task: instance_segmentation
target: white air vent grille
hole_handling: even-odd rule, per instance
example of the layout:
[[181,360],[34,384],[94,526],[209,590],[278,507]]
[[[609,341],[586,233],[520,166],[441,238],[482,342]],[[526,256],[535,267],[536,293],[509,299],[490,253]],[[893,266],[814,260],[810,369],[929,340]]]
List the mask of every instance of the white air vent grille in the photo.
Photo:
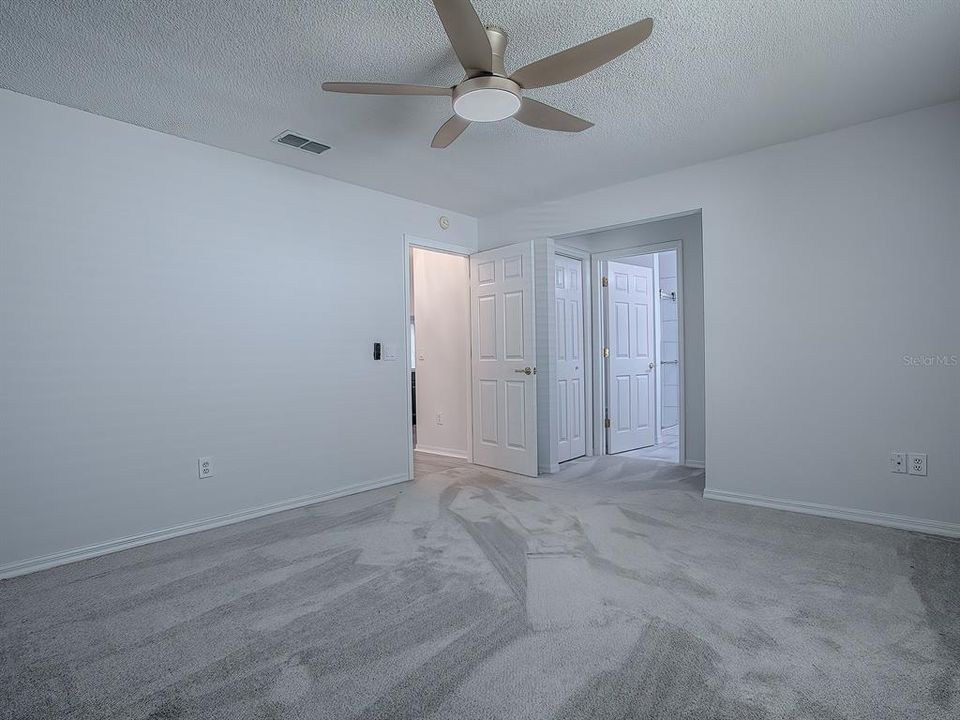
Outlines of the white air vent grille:
[[315,154],[320,154],[330,149],[330,147],[324,144],[289,131],[286,131],[274,138],[276,142],[303,150]]

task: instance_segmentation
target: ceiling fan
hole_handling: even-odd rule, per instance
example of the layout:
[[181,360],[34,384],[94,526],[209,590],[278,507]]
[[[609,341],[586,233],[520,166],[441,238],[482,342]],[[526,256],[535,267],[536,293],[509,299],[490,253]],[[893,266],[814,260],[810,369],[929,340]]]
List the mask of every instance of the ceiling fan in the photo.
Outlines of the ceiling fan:
[[502,28],[483,25],[469,0],[432,0],[453,48],[466,74],[461,82],[451,87],[406,84],[327,82],[321,86],[325,91],[357,94],[447,96],[452,98],[454,115],[438,129],[431,145],[435,148],[446,148],[473,122],[493,122],[512,117],[529,126],[556,131],[579,132],[592,127],[592,123],[523,95],[523,91],[564,83],[586,74],[625,53],[648,38],[652,31],[653,21],[648,18],[527,65],[508,76],[504,67],[504,52],[509,38]]

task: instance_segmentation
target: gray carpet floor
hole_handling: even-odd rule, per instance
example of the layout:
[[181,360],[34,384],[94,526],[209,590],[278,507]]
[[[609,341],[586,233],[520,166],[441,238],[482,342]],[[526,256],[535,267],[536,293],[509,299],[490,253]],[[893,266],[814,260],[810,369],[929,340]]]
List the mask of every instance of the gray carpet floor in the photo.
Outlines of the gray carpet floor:
[[719,719],[960,718],[960,543],[907,532],[703,500],[703,471],[649,461],[610,457],[569,462],[559,475],[532,480],[436,458],[420,458],[416,481],[0,582],[0,718],[59,720],[76,718],[355,719]]

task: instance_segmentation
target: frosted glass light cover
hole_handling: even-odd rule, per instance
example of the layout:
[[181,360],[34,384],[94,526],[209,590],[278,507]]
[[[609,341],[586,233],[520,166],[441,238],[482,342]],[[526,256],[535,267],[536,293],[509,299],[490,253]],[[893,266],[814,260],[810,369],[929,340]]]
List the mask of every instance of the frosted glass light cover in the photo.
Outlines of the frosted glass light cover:
[[521,102],[518,96],[508,91],[494,88],[481,88],[466,93],[456,98],[454,102],[454,110],[456,114],[465,119],[474,122],[489,122],[498,121],[512,116],[519,110]]

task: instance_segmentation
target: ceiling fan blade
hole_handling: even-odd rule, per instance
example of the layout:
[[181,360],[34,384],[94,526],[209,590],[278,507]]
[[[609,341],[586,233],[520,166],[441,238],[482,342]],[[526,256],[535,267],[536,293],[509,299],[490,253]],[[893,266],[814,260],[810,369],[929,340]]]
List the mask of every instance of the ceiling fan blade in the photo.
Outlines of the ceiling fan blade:
[[452,95],[452,88],[409,84],[371,83],[333,82],[326,82],[321,85],[324,91],[332,92],[358,94],[387,95],[407,95],[448,96]]
[[431,147],[436,148],[445,148],[451,144],[471,123],[457,115],[454,115],[440,127],[432,141]]
[[513,117],[522,123],[532,127],[563,132],[580,132],[593,127],[592,123],[548,105],[524,96],[519,110]]
[[492,49],[484,26],[469,0],[434,0],[435,7],[451,44],[462,66],[468,71],[475,70],[489,73],[493,72],[492,61]]
[[576,46],[525,66],[512,75],[511,79],[525,89],[544,87],[567,82],[592,71],[631,49],[648,38],[652,32],[653,20],[648,18]]

